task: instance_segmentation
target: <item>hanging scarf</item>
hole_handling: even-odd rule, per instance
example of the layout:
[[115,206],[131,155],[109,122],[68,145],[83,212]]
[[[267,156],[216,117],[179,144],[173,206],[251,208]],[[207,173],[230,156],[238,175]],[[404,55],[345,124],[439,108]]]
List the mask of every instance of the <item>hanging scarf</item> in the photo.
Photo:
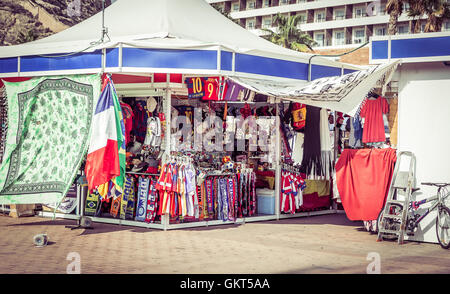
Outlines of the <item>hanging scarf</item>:
[[150,179],[148,178],[141,178],[143,177],[139,178],[138,187],[136,214],[135,220],[138,221],[145,221],[146,217],[146,208],[147,204],[150,181]]
[[329,127],[328,111],[324,107],[320,111],[320,136],[321,152],[322,174],[326,180],[330,180],[332,176],[333,168],[333,159],[331,145],[331,141]]
[[304,148],[304,152],[302,161],[301,166],[302,172],[308,176],[306,177],[311,177],[322,174],[321,150],[320,135],[320,112],[321,108],[316,107],[307,105],[307,114],[305,127]]
[[158,193],[156,189],[157,182],[156,180],[152,180],[149,189],[149,194],[147,202],[146,213],[146,217],[145,222],[149,223],[153,223],[155,220],[157,213],[158,199]]

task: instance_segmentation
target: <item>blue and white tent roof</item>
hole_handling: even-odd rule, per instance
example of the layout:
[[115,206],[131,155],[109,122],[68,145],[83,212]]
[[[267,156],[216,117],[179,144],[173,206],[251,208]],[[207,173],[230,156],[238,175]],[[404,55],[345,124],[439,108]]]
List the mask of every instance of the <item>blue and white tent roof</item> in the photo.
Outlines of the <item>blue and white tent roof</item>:
[[[64,71],[91,72],[101,69],[114,72],[147,72],[151,71],[166,72],[208,74],[217,73],[227,75],[233,74],[256,77],[267,76],[279,79],[308,80],[308,62],[311,55],[283,48],[253,34],[225,17],[203,0],[118,0],[106,9],[104,17],[105,25],[108,29],[108,36],[102,44],[97,42],[101,38],[102,18],[101,12],[79,24],[46,38],[21,45],[0,47],[0,76],[18,76],[45,75]],[[323,58],[314,58],[313,78],[338,75],[359,69],[358,67]]]

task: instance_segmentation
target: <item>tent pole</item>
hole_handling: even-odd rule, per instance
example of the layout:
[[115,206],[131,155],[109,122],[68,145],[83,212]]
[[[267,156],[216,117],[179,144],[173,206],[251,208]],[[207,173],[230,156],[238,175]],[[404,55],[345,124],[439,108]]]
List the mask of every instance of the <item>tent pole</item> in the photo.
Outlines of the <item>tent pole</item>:
[[280,161],[281,153],[281,146],[280,142],[281,138],[280,133],[280,114],[279,103],[276,103],[276,141],[275,160],[276,164],[275,185],[275,211],[276,219],[279,220],[280,218],[280,196],[281,190],[280,192],[281,182],[281,165]]
[[[171,92],[169,88],[169,86],[167,86],[165,96],[165,103],[164,112],[166,123],[166,133],[164,134],[165,140],[165,158],[166,162],[170,161],[171,147],[170,143],[171,133]],[[170,224],[170,219],[168,214],[164,214],[161,218],[161,222],[163,226],[165,232],[168,228]],[[167,76],[167,79],[169,79],[169,76]]]

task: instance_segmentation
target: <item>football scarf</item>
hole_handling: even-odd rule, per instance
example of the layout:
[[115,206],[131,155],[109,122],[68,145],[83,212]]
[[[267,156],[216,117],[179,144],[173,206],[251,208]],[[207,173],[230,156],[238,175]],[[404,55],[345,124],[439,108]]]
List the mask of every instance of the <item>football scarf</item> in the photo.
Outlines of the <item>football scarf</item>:
[[110,213],[115,219],[118,215],[120,210],[121,198],[122,197],[116,197],[118,198],[113,198],[111,205]]
[[130,177],[126,177],[125,180],[124,190],[122,194],[121,204],[120,209],[120,218],[122,219],[126,219],[128,209],[128,205],[129,199],[131,194],[133,194],[133,187],[132,189],[133,179]]
[[96,216],[99,205],[99,194],[96,192],[92,193],[87,194],[85,210],[85,215],[92,216]]
[[135,220],[138,221],[145,221],[146,217],[146,207],[147,205],[149,188],[150,180],[149,178],[139,178],[138,187],[137,203]]
[[234,221],[235,219],[235,208],[234,204],[235,196],[235,186],[234,179],[232,178],[228,178],[227,182],[228,184],[228,204],[229,208],[228,213],[228,219]]
[[149,223],[153,223],[155,220],[157,213],[157,205],[158,201],[157,200],[158,196],[158,192],[156,189],[157,180],[152,180],[149,189],[149,193],[147,202],[146,213],[146,217],[145,222]]

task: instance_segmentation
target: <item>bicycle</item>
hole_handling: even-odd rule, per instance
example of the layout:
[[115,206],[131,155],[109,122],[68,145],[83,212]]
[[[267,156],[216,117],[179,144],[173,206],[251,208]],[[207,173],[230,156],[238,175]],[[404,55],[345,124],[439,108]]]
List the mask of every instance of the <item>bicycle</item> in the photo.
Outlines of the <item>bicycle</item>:
[[[450,183],[422,183],[422,185],[434,186],[437,187],[437,194],[433,196],[420,201],[411,201],[409,204],[405,231],[409,236],[413,236],[421,221],[432,211],[437,208],[438,211],[436,219],[436,232],[438,241],[442,248],[447,249],[450,247],[450,209],[446,203],[446,200],[450,202],[450,190],[449,192]],[[401,215],[403,207],[399,204],[392,203],[390,209],[390,214],[397,215]],[[391,219],[386,223],[386,228],[394,230],[397,230],[400,224],[399,220]],[[433,204],[421,214],[415,212],[421,205],[432,202]],[[377,230],[383,216],[383,210],[382,208],[377,220]],[[397,238],[397,235],[391,235],[392,239]],[[413,193],[419,190],[420,189],[413,189]]]

